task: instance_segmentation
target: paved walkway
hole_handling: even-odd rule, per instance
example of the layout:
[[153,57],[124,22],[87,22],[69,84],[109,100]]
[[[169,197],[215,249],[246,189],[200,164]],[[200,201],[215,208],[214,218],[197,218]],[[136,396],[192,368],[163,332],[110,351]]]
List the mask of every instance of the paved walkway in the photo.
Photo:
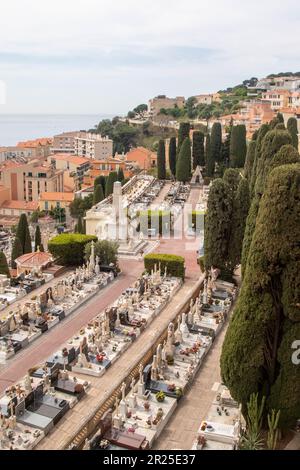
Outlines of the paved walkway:
[[[151,324],[122,355],[117,362],[112,365],[103,376],[99,378],[93,377],[88,378],[92,385],[86,396],[58,423],[53,432],[44,439],[36,448],[37,450],[56,449],[63,449],[68,443],[71,438],[80,430],[88,415],[92,415],[110,396],[111,392],[126,378],[134,366],[137,365],[146,353],[151,345],[155,343],[167,326],[172,321],[183,306],[187,298],[191,296],[195,285],[195,281],[191,279],[186,281],[181,289],[177,292],[164,310],[155,318]],[[87,376],[81,376],[86,378]]]
[[180,401],[178,406],[170,421],[164,429],[157,442],[154,449],[183,450],[191,449],[194,440],[202,420],[206,417],[216,393],[212,388],[215,383],[221,381],[220,376],[220,372],[219,361],[223,342],[228,323],[225,324],[223,329],[213,344],[211,349],[205,359],[190,389]]

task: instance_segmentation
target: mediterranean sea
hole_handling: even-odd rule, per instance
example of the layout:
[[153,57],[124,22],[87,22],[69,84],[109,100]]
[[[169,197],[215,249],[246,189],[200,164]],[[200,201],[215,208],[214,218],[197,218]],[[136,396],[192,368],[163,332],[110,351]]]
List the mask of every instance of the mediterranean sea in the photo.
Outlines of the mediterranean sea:
[[112,119],[114,115],[91,114],[91,115],[84,114],[80,115],[74,114],[6,114],[0,114],[0,146],[15,146],[19,141],[30,140],[45,137],[51,137],[56,134],[67,131],[90,130],[103,119]]

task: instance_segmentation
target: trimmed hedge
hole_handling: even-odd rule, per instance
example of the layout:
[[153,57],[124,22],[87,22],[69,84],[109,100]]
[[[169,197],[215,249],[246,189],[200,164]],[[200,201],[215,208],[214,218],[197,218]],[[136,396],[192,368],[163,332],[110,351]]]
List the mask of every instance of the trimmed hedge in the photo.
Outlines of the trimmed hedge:
[[179,277],[184,279],[185,275],[185,259],[180,256],[169,254],[162,254],[152,253],[144,256],[144,263],[145,269],[149,274],[151,271],[153,269],[156,263],[158,269],[159,263],[160,265],[161,273],[163,274],[165,270],[165,267],[167,267],[167,274],[170,276]]
[[93,241],[97,242],[97,237],[90,235],[79,234],[61,234],[51,239],[48,244],[48,248],[54,258],[58,259],[61,264],[65,266],[79,266],[84,263],[85,245]]

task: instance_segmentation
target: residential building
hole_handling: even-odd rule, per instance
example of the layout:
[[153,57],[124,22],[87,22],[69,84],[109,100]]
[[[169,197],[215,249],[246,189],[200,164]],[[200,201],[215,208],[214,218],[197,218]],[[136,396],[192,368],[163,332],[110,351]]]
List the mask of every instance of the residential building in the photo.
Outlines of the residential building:
[[91,159],[74,155],[67,153],[57,153],[49,156],[47,160],[56,170],[64,170],[64,190],[68,191],[79,190],[83,182],[84,175],[91,165]]
[[277,111],[281,108],[287,107],[289,103],[289,97],[290,93],[288,90],[280,89],[276,89],[268,91],[262,93],[261,101],[269,101],[271,104],[271,109],[275,111]]
[[83,181],[85,187],[93,186],[95,178],[101,175],[108,176],[110,172],[118,172],[120,168],[123,171],[125,178],[129,178],[132,176],[132,172],[126,168],[126,161],[115,158],[109,158],[111,159],[95,160],[91,160],[91,166],[84,176]]
[[18,217],[23,213],[24,213],[29,216],[35,211],[39,209],[39,205],[38,201],[32,201],[28,202],[24,201],[12,200],[7,199],[0,203],[0,214],[5,216],[9,216],[11,217],[13,216]]
[[185,98],[183,97],[169,98],[165,95],[158,95],[158,96],[154,98],[149,100],[148,105],[148,112],[150,116],[155,116],[159,114],[161,109],[163,108],[167,109],[176,107],[181,108],[184,106],[185,102]]
[[47,157],[50,153],[51,148],[52,144],[52,138],[40,138],[38,139],[25,141],[23,142],[19,142],[16,146],[24,149],[31,150],[33,159],[34,158],[43,158]]
[[35,150],[31,148],[26,148],[18,146],[10,146],[6,147],[0,147],[0,163],[5,161],[6,160],[14,159],[20,161],[24,161],[28,160],[32,158],[35,158],[36,154]]
[[125,161],[132,164],[137,167],[138,167],[142,170],[148,170],[151,168],[156,167],[157,163],[157,154],[144,147],[136,147],[138,148],[134,148],[127,153],[125,157]]
[[71,132],[65,132],[54,136],[52,148],[52,153],[67,153],[92,159],[103,159],[111,157],[113,154],[113,141],[106,136],[105,138],[99,134],[82,131],[73,131]]
[[17,201],[38,201],[39,194],[46,191],[59,192],[64,190],[63,170],[56,170],[50,165],[37,159],[34,159],[25,164],[11,161],[4,162],[0,167],[0,185],[10,189],[10,200]]
[[284,76],[280,77],[272,77],[264,78],[259,80],[254,88],[258,90],[264,91],[268,91],[276,89],[283,89],[291,91],[300,91],[300,77],[290,76]]
[[73,201],[75,196],[73,192],[42,192],[39,197],[39,209],[42,211],[46,211],[53,210],[55,207],[67,209],[72,201]]

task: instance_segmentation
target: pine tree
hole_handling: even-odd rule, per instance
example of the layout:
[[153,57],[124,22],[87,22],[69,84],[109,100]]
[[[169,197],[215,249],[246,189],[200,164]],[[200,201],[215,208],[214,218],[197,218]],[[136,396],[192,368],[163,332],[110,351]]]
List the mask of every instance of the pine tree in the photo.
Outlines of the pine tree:
[[38,249],[40,250],[41,244],[41,234],[39,225],[36,226],[35,235],[35,241],[34,250],[35,252],[39,250]]
[[181,122],[180,125],[178,133],[177,156],[178,155],[179,157],[179,154],[181,146],[187,137],[188,138],[189,138],[190,128],[190,123],[188,122]]
[[97,204],[103,200],[104,198],[103,190],[102,185],[103,184],[99,184],[94,187],[93,201],[93,205]]
[[23,251],[21,243],[17,236],[16,238],[15,236],[14,242],[12,247],[11,260],[11,267],[14,269],[16,269],[16,265],[15,260],[16,259],[23,255]]
[[208,133],[206,137],[205,148],[205,158],[206,170],[205,172],[207,177],[213,177],[214,175],[215,167],[215,163],[211,155],[211,141],[210,136]]
[[162,139],[160,140],[159,141],[157,155],[157,175],[158,179],[163,180],[167,179],[166,178],[166,168],[165,149],[165,143],[163,139]]
[[290,117],[287,122],[287,129],[290,133],[292,138],[292,143],[297,150],[298,150],[298,134],[297,119],[293,117]]
[[230,148],[230,166],[234,168],[241,168],[244,166],[247,149],[246,140],[246,129],[244,125],[233,126],[231,133]]
[[22,250],[22,254],[26,253],[30,253],[32,251],[30,234],[29,231],[28,223],[26,214],[21,214],[18,224],[16,232],[16,236],[19,240],[21,244]]
[[251,177],[254,164],[256,147],[256,140],[251,140],[248,146],[244,168],[244,176],[248,181],[249,182],[251,181]]
[[300,414],[300,369],[298,364],[292,361],[292,345],[295,338],[300,338],[299,306],[300,272],[300,254],[299,250],[300,228],[299,202],[300,198],[300,164],[278,166],[270,173],[258,213],[254,235],[251,245],[241,291],[228,328],[223,346],[221,358],[221,370],[222,380],[229,389],[231,394],[244,408],[252,393],[258,393],[266,397],[266,413],[272,409],[280,410],[280,418],[279,427],[288,427],[296,422]]
[[232,211],[232,193],[227,183],[218,178],[213,181],[208,197],[207,210],[205,221],[204,236],[205,265],[208,270],[212,266],[217,267],[222,270],[227,270],[228,260],[228,246],[230,234]]
[[0,273],[1,275],[5,275],[9,277],[9,278],[11,277],[7,261],[5,254],[3,251],[0,251]]
[[204,136],[203,132],[199,131],[194,131],[193,134],[192,156],[193,162],[193,169],[196,169],[197,166],[203,167],[205,166],[204,149]]
[[222,128],[220,123],[219,122],[215,122],[212,127],[211,132],[211,155],[213,162],[217,162],[220,163],[222,159],[221,149],[222,145]]
[[177,181],[180,181],[185,183],[190,180],[191,174],[191,146],[190,139],[187,137],[184,141],[181,147],[178,157],[176,165],[176,177]]
[[169,148],[169,165],[171,172],[173,176],[176,176],[176,139],[175,137],[171,137],[170,139]]
[[245,231],[246,221],[248,214],[250,206],[250,201],[249,186],[247,180],[244,178],[240,178],[233,202],[233,206],[231,224],[231,229],[228,252],[228,262],[230,271],[234,271],[234,270],[241,262],[243,240]]
[[107,197],[113,193],[113,190],[114,182],[118,181],[117,172],[110,172],[108,178],[106,182],[105,197]]
[[122,168],[120,167],[118,171],[118,181],[123,182],[124,178],[124,173]]

